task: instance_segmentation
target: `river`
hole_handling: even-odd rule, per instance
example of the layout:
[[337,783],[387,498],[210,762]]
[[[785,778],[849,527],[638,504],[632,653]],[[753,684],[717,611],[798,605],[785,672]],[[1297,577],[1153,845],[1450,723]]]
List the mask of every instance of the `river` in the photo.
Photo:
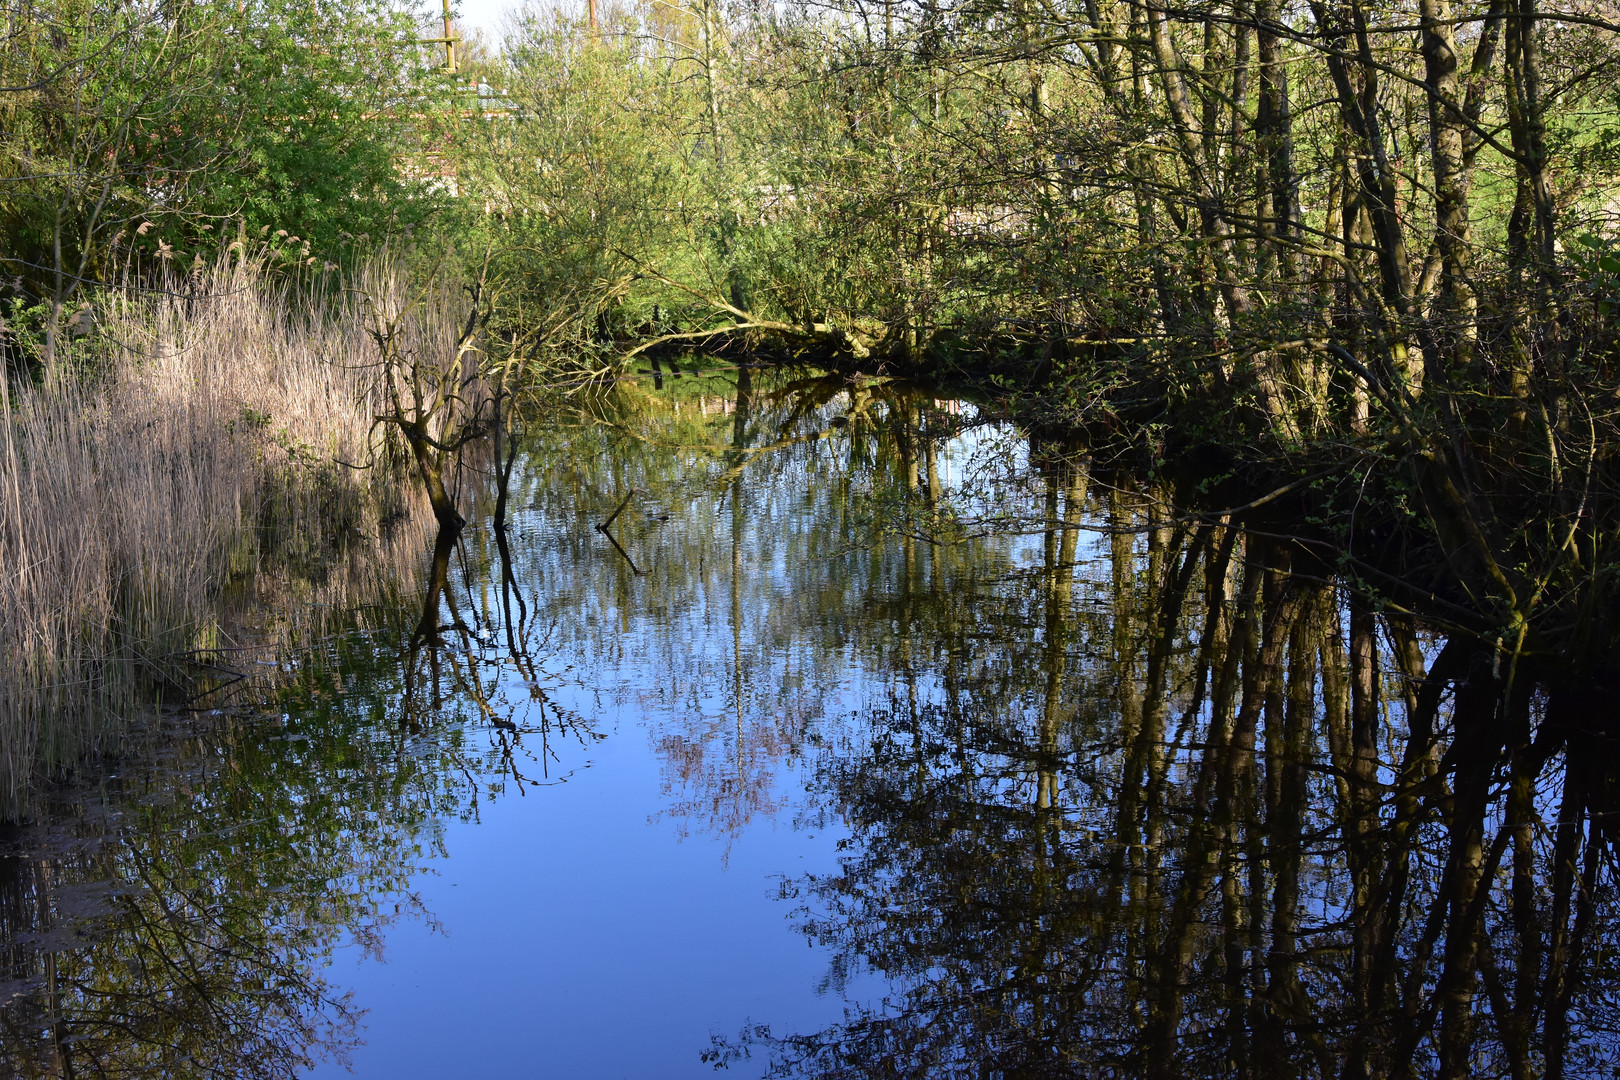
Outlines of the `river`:
[[1462,705],[1424,672],[1444,666],[1447,640],[1423,622],[1359,607],[1283,542],[1172,508],[1163,491],[1066,444],[1034,439],[956,399],[883,380],[723,371],[650,377],[530,419],[498,528],[486,479],[461,477],[469,526],[440,542],[383,602],[326,613],[294,649],[218,660],[248,678],[158,719],[116,764],[55,791],[47,817],[7,834],[1,866],[0,1076],[704,1076],[1186,1076],[1402,1075],[1468,1062],[1475,1075],[1608,1075],[1618,1056],[1613,901],[1596,888],[1607,848],[1558,827],[1571,787],[1561,761],[1539,761],[1524,792],[1511,754],[1470,765],[1452,731]]

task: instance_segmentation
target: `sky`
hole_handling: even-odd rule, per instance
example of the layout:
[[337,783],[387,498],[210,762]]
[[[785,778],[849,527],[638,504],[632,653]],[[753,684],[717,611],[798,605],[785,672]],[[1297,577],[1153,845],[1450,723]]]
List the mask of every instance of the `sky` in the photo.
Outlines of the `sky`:
[[[451,0],[452,10],[458,13],[457,17],[463,27],[469,30],[475,28],[481,31],[492,49],[498,46],[508,13],[524,4],[526,0]],[[436,12],[439,8],[441,0],[428,0],[428,6]],[[542,0],[548,7],[554,0]],[[581,7],[585,0],[580,0]]]
[[459,18],[464,25],[482,30],[486,38],[493,44],[499,40],[501,30],[507,11],[516,6],[518,0],[459,0],[459,4],[454,2],[452,6],[453,10],[459,7]]

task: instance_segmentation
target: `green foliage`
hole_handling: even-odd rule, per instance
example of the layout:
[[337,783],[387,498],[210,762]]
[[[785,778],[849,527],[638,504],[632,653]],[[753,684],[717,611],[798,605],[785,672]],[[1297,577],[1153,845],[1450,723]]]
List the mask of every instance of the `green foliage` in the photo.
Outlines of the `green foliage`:
[[408,3],[382,0],[343,5],[325,0],[197,0],[103,4],[77,0],[49,0],[11,10],[0,32],[0,261],[11,294],[43,307],[41,356],[53,356],[65,309],[90,287],[139,279],[149,268],[191,267],[200,256],[274,232],[285,262],[343,259],[357,238],[373,239],[429,220],[437,203],[410,167],[422,115],[437,106],[423,94],[416,20]]
[[223,166],[195,204],[204,218],[242,217],[250,233],[261,226],[288,230],[321,258],[333,257],[357,234],[375,237],[428,219],[434,206],[421,182],[404,176],[396,164],[411,148],[411,113],[425,108],[416,87],[422,80],[411,43],[417,33],[412,12],[389,0],[338,3],[304,0],[263,0],[225,12],[232,21],[222,36],[221,53],[235,77],[219,87],[225,114],[247,118],[231,135]]
[[1590,234],[1584,234],[1576,238],[1577,248],[1572,254],[1578,282],[1593,305],[1593,313],[1605,327],[1620,329],[1620,244],[1614,240]]
[[513,108],[461,116],[455,129],[470,233],[484,232],[510,314],[578,343],[652,330],[730,324],[737,310],[798,323],[812,293],[802,279],[807,255],[793,188],[768,149],[771,133],[743,62],[757,50],[763,30],[723,18],[718,6],[654,4],[609,12],[597,35],[577,17],[529,9],[502,47],[498,77]]

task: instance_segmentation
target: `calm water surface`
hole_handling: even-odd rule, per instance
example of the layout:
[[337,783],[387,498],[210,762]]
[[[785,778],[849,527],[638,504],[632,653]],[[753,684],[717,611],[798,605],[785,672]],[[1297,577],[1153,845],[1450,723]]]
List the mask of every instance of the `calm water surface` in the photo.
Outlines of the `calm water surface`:
[[1470,682],[1439,677],[1463,652],[1421,624],[1362,609],[1283,544],[1170,508],[1161,492],[1066,449],[979,420],[973,407],[889,383],[726,373],[631,386],[533,427],[514,469],[506,531],[494,528],[480,482],[466,478],[471,524],[438,546],[386,604],[327,613],[253,685],[272,710],[232,706],[227,687],[204,713],[171,717],[112,774],[59,792],[52,816],[7,838],[0,889],[8,978],[0,990],[5,1076],[699,1076],[982,1076],[1607,1075],[1617,1062],[1614,915],[1598,827],[1560,828],[1585,813],[1560,759],[1529,768],[1510,755],[1460,755]]

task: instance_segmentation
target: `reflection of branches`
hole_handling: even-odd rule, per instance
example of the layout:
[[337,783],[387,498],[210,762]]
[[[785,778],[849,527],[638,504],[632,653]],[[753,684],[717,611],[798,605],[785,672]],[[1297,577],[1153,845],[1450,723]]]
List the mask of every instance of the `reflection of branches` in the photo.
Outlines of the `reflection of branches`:
[[[939,625],[891,653],[895,687],[866,714],[871,738],[827,753],[816,776],[855,834],[840,870],[784,889],[801,898],[804,933],[834,948],[833,982],[866,967],[889,979],[891,997],[826,1031],[776,1038],[758,1028],[711,1050],[717,1062],[768,1048],[774,1074],[831,1078],[1108,1075],[1175,1076],[1505,1075],[1598,1074],[1614,1064],[1619,972],[1609,954],[1619,912],[1605,890],[1612,761],[1578,749],[1594,732],[1569,722],[1585,693],[1556,680],[1511,693],[1502,656],[1467,634],[1426,646],[1414,621],[1339,596],[1312,567],[1289,572],[1300,550],[1225,526],[1178,527],[1155,494],[1134,501],[1112,492],[1110,508],[1112,621],[1088,627],[1071,605],[1072,541],[1049,535],[1036,620],[1026,591],[1010,585],[941,638]],[[906,641],[906,604],[924,590],[881,612]],[[979,658],[954,644],[952,632],[985,640]],[[1076,635],[1113,640],[1107,650],[1069,648]],[[935,689],[913,676],[921,655]]]
[[628,553],[614,536],[604,528],[599,528],[600,532],[607,538],[612,546],[624,559],[629,566],[633,574],[637,577],[645,576],[645,572],[638,568]]
[[751,822],[772,817],[787,805],[788,793],[778,791],[778,767],[797,753],[801,740],[775,717],[754,717],[739,731],[726,716],[705,724],[693,723],[686,730],[666,732],[657,740],[656,749],[667,764],[670,777],[664,790],[673,800],[661,816],[675,818],[687,826],[697,822],[708,834],[736,841]]
[[[251,848],[261,856],[278,827],[243,835],[263,823],[238,821],[230,839],[158,810],[156,820],[132,829],[115,827],[115,820],[80,823],[87,834],[66,844],[45,832],[31,838],[27,853],[0,857],[0,901],[9,975],[30,977],[0,1007],[0,1056],[22,1075],[291,1078],[306,1071],[318,1056],[343,1058],[355,1042],[356,1012],[317,975],[320,961],[355,911],[351,889],[369,890],[399,873],[390,847],[337,847],[319,867],[300,862],[294,885],[275,881],[286,865],[273,857],[244,873],[241,858]],[[205,785],[218,797],[238,774],[227,769],[216,778],[196,774],[171,777],[178,783]],[[209,807],[217,825],[232,803],[228,799]]]
[[[461,615],[455,587],[450,580],[450,555],[462,539],[461,529],[442,529],[436,544],[420,620],[403,657],[405,699],[400,718],[421,727],[415,689],[425,673],[433,680],[432,710],[442,708],[444,682],[453,698],[472,706],[490,734],[497,774],[510,777],[521,795],[527,786],[549,782],[552,761],[558,760],[550,739],[564,734],[584,744],[602,737],[579,716],[553,700],[544,684],[552,679],[540,669],[535,653],[537,635],[516,579],[505,529],[494,529],[499,562],[500,597],[498,635],[477,635]],[[528,698],[521,705],[504,699],[503,666],[517,671]],[[476,574],[463,563],[462,586],[470,591]],[[526,751],[523,737],[537,735],[541,743],[536,753]],[[526,774],[520,762],[526,760],[536,764],[541,777]],[[494,655],[497,639],[505,642],[505,654]],[[454,634],[456,647],[446,646],[445,634]],[[542,645],[547,633],[537,636]]]

